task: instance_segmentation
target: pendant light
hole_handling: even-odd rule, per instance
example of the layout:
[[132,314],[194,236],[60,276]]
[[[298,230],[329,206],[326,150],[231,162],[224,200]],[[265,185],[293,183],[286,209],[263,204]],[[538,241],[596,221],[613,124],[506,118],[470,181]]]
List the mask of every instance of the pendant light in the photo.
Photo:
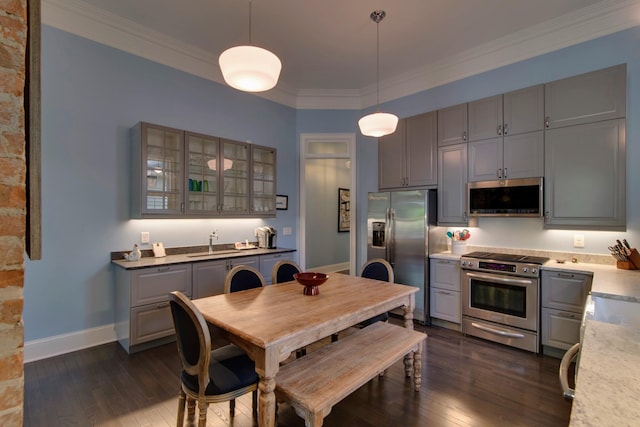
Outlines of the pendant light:
[[376,23],[377,41],[377,112],[363,117],[358,122],[361,133],[366,136],[381,137],[395,132],[399,118],[393,114],[380,112],[379,107],[379,49],[379,24],[386,15],[385,11],[381,10],[375,10],[370,15],[371,20]]
[[239,90],[249,92],[260,92],[268,90],[274,87],[277,83],[282,65],[280,59],[274,54],[267,50],[256,46],[252,46],[251,19],[251,0],[249,2],[249,45],[232,47],[224,51],[219,57],[219,63],[225,82],[230,86]]

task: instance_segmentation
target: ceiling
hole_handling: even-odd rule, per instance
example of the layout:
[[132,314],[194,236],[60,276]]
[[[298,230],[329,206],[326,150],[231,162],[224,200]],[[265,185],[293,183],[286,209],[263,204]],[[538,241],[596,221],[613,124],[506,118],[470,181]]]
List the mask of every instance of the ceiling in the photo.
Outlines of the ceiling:
[[[380,24],[380,102],[415,93],[419,91],[640,24],[640,0],[315,0],[252,0],[252,43],[270,50],[279,56],[284,65],[277,88],[259,95],[296,108],[363,108],[376,103],[376,24],[368,17],[374,9],[383,9],[387,16]],[[226,48],[249,42],[249,0],[42,0],[42,15],[44,23],[217,82],[223,82],[217,63],[217,56]]]

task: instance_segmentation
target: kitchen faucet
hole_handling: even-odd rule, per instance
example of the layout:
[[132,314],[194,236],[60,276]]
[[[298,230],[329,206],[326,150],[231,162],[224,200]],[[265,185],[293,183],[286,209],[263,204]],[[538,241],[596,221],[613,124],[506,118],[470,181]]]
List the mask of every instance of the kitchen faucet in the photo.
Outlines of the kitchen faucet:
[[208,254],[213,254],[213,241],[214,237],[217,241],[219,238],[219,236],[217,234],[217,230],[214,230],[209,236],[209,243]]

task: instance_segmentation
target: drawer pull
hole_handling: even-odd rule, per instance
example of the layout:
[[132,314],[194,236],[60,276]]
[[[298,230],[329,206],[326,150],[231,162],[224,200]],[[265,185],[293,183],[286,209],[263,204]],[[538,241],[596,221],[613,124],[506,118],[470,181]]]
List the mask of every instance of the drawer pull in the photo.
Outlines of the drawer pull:
[[558,312],[556,313],[558,317],[570,318],[573,319],[577,318],[577,314],[565,312]]
[[449,292],[443,291],[437,291],[438,294],[449,295],[453,295]]
[[163,271],[169,271],[170,269],[170,267],[168,266],[166,267],[160,267],[156,270],[160,272]]
[[168,307],[169,307],[170,303],[168,301],[166,302],[156,304],[156,309],[162,309]]

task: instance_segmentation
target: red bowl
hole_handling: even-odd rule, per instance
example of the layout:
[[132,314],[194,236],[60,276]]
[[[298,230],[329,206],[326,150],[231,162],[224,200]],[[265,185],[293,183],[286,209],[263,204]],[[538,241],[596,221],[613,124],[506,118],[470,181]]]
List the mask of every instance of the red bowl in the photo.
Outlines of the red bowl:
[[296,281],[305,287],[303,291],[303,295],[319,295],[319,290],[318,286],[322,284],[327,280],[329,276],[325,273],[307,272],[293,274]]

